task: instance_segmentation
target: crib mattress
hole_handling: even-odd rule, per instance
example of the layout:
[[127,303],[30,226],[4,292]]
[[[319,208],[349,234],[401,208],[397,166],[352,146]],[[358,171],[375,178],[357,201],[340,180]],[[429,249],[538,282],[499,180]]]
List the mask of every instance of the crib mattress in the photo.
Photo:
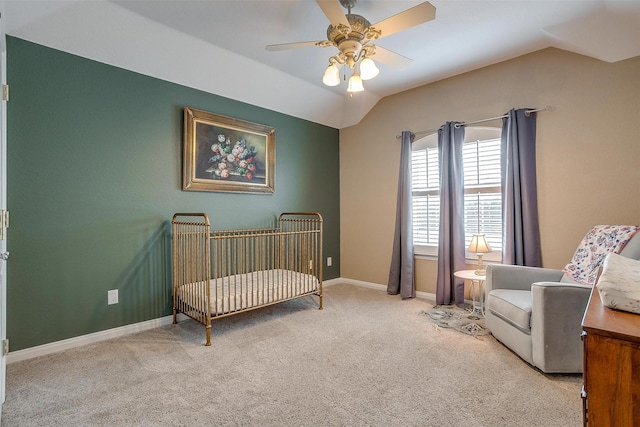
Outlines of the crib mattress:
[[[213,279],[209,282],[210,296],[209,310],[213,316],[220,315],[286,300],[319,290],[319,282],[316,276],[284,269],[271,269]],[[198,284],[186,284],[177,289],[177,298],[197,310],[199,305],[202,309],[206,303],[206,296],[198,294],[202,291],[202,286]]]

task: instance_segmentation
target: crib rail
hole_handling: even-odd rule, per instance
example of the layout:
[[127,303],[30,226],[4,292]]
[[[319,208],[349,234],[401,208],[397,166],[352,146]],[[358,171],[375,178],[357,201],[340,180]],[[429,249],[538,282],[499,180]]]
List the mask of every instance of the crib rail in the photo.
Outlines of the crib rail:
[[[203,213],[175,213],[172,220],[173,306],[173,323],[177,322],[176,316],[177,312],[181,312],[204,324],[210,329],[209,283],[210,279],[210,252],[209,237],[210,222],[208,216]],[[181,298],[177,297],[179,288],[182,288]],[[190,218],[190,220],[181,220],[181,218]]]
[[210,342],[211,319],[257,308],[312,294],[319,297],[319,309],[322,309],[322,218],[320,214],[308,212],[297,213],[281,213],[276,227],[271,228],[228,230],[210,230],[210,223],[206,214],[175,214],[172,223],[173,236],[174,320],[177,312],[182,312],[207,326],[207,346]]
[[[291,250],[284,252],[290,256],[287,260],[281,260],[283,269],[296,265],[296,271],[302,270],[316,276],[320,284],[319,295],[319,304],[322,309],[323,253],[323,218],[319,213],[313,212],[284,212],[279,217],[279,225],[282,233],[297,233],[298,238],[290,237],[286,245],[282,245]],[[295,252],[302,255],[295,257],[291,257]],[[310,270],[305,270],[308,263]]]

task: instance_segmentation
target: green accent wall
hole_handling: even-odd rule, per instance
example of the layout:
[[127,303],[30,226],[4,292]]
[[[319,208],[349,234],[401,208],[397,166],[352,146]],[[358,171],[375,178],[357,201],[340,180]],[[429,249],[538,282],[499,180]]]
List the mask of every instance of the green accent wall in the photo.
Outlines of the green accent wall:
[[[7,36],[7,79],[12,92],[7,112],[8,144],[7,162],[8,208],[12,214],[7,243],[12,256],[7,266],[7,327],[12,351],[79,336],[171,314],[171,281],[170,220],[174,212],[207,212],[217,229],[270,226],[281,211],[319,211],[324,217],[324,255],[333,257],[333,267],[324,267],[325,280],[340,276],[339,234],[339,130],[80,57]],[[183,191],[181,187],[183,107],[189,107],[271,126],[276,129],[275,195]],[[107,290],[119,289],[119,304],[107,305]],[[216,79],[214,70],[203,70]]]

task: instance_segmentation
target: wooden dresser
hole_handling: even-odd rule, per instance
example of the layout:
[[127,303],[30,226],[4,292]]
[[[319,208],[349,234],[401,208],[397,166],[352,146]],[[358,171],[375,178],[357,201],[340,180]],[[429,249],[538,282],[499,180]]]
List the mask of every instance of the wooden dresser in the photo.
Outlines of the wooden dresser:
[[608,426],[622,427],[627,426],[640,426],[640,315],[611,309],[603,305],[597,291],[594,286],[582,323],[584,352],[583,397],[583,407],[584,425],[589,427]]

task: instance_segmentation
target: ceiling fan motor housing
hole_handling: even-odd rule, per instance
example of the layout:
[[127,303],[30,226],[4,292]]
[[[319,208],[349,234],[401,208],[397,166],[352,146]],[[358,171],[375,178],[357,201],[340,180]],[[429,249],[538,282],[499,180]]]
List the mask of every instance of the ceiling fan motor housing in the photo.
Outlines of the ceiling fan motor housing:
[[350,27],[345,27],[341,25],[335,26],[330,24],[327,30],[327,39],[337,45],[344,39],[347,38],[359,41],[362,41],[366,36],[371,24],[366,18],[356,14],[348,14],[346,17],[349,23]]
[[341,25],[336,26],[330,25],[327,30],[327,38],[345,55],[347,64],[352,68],[362,48],[362,42],[368,35],[371,24],[366,18],[356,14],[348,14],[346,17],[351,27],[345,27]]

